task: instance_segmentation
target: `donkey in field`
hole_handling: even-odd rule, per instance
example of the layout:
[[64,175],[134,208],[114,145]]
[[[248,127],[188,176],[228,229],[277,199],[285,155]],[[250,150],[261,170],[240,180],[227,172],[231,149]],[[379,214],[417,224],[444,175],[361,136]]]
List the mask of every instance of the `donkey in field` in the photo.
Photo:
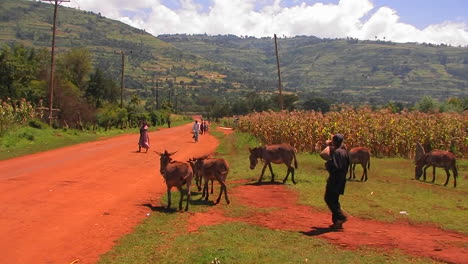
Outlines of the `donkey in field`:
[[362,177],[361,176],[361,181],[367,181],[368,177],[367,173],[370,168],[370,151],[368,148],[364,147],[356,147],[351,149],[348,153],[349,158],[350,162],[350,175],[348,179],[352,179],[351,178],[355,179],[356,177],[355,172],[355,168],[356,164],[361,164],[361,167],[362,165],[364,171]]
[[435,181],[435,171],[436,167],[441,167],[445,169],[447,177],[444,186],[447,186],[450,176],[450,169],[453,171],[454,187],[456,187],[456,182],[458,174],[456,166],[456,158],[454,154],[448,151],[438,150],[433,150],[426,154],[421,144],[417,143],[416,150],[416,155],[415,160],[416,164],[415,171],[415,178],[419,180],[422,174],[424,182],[426,179],[426,172],[427,168],[433,166],[433,174],[432,183],[436,182]]
[[226,160],[221,158],[209,158],[208,156],[204,156],[199,158],[190,159],[189,162],[191,164],[195,174],[199,177],[203,177],[205,181],[204,182],[202,197],[201,199],[205,198],[207,201],[209,197],[208,188],[208,184],[211,179],[212,185],[214,180],[218,181],[220,185],[220,192],[215,204],[219,204],[221,197],[224,192],[225,196],[225,199],[228,205],[230,202],[227,192],[226,179],[229,172],[229,166]]
[[[293,148],[288,144],[276,144],[272,145],[268,145],[260,147],[249,148],[250,154],[249,158],[250,162],[250,169],[254,169],[258,163],[258,159],[263,160],[265,164],[262,169],[261,175],[258,181],[259,184],[262,180],[266,168],[268,165],[272,177],[271,182],[274,182],[274,174],[272,170],[271,163],[279,164],[284,163],[288,168],[286,176],[283,180],[283,184],[287,181],[289,174],[291,174],[292,182],[296,184],[294,177],[295,167],[297,170],[297,162],[295,152]],[[291,166],[292,161],[294,158],[294,167]]]
[[[187,212],[191,193],[190,190],[191,182],[193,177],[193,173],[192,166],[188,163],[177,161],[172,160],[171,156],[177,152],[170,153],[165,150],[163,154],[155,151],[160,157],[160,172],[165,180],[167,187],[168,202],[167,209],[169,209],[171,205],[171,191],[172,187],[176,187],[179,190],[180,194],[179,210],[182,210],[182,205],[184,194],[188,195],[187,196],[185,211]],[[183,190],[183,185],[186,185],[186,190]]]

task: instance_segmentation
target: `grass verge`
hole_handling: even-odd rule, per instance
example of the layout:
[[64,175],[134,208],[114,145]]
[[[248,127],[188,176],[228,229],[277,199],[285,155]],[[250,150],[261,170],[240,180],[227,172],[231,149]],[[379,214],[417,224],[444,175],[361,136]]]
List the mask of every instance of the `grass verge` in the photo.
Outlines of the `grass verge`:
[[[106,131],[102,129],[94,131],[84,131],[73,129],[55,129],[51,128],[47,125],[44,124],[38,128],[27,126],[19,126],[11,129],[1,136],[0,137],[0,160],[4,160],[25,155],[54,149],[81,143],[99,140],[100,139],[126,134],[132,134],[139,133],[138,128],[120,129],[113,129]],[[182,120],[178,121],[174,121],[172,126],[176,126],[190,123],[190,120]],[[151,132],[165,126],[158,126],[150,129]]]

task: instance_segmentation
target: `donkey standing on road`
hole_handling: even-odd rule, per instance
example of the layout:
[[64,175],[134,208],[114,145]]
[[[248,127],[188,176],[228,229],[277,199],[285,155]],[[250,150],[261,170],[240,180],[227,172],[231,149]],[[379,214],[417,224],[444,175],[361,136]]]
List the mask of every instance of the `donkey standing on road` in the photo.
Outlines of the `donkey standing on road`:
[[[295,152],[293,148],[288,144],[276,144],[272,145],[268,145],[260,147],[249,148],[250,154],[249,158],[250,160],[250,169],[254,169],[258,163],[258,159],[263,160],[265,164],[262,169],[261,175],[258,181],[259,184],[262,180],[266,168],[268,165],[272,177],[271,182],[274,182],[274,174],[272,170],[271,163],[279,164],[284,163],[288,168],[286,176],[283,180],[283,184],[287,181],[289,174],[291,174],[292,182],[296,184],[294,177],[295,167],[297,170],[297,162]],[[292,161],[294,158],[294,167],[291,166]]]
[[363,168],[363,174],[361,178],[361,181],[367,181],[368,177],[368,169],[370,169],[370,151],[368,148],[364,147],[356,147],[351,149],[348,153],[350,164],[351,169],[350,170],[350,175],[348,179],[352,179],[351,178],[355,179],[356,177],[355,170],[356,164],[360,164]]
[[454,154],[448,151],[438,150],[433,150],[426,154],[421,144],[417,143],[415,160],[416,164],[415,171],[415,178],[419,180],[422,174],[424,182],[426,179],[426,172],[427,168],[433,166],[433,174],[432,183],[436,182],[435,181],[435,171],[436,167],[441,167],[445,169],[447,177],[446,181],[444,185],[445,186],[447,185],[450,177],[450,169],[453,171],[454,187],[456,187],[456,182],[458,174],[456,166],[456,159]]
[[[226,160],[221,158],[209,158],[208,156],[204,156],[199,158],[190,159],[189,162],[192,166],[194,173],[199,177],[204,177],[204,184],[203,191],[201,199],[205,198],[207,201],[209,197],[208,186],[210,180],[212,184],[215,179],[220,185],[220,192],[215,204],[219,204],[221,197],[224,191],[226,203],[229,204],[230,202],[227,192],[226,179],[229,172],[229,166]],[[212,188],[213,191],[213,185]]]
[[[167,209],[169,209],[171,205],[171,191],[172,187],[176,187],[179,190],[180,194],[179,210],[182,210],[182,205],[184,194],[184,192],[187,196],[187,200],[186,204],[185,211],[187,211],[191,193],[190,190],[191,182],[193,177],[193,173],[192,166],[188,163],[177,161],[172,160],[171,156],[177,152],[170,153],[165,150],[163,154],[155,151],[160,157],[160,172],[165,180],[167,187],[168,202]],[[186,191],[181,187],[186,184]]]

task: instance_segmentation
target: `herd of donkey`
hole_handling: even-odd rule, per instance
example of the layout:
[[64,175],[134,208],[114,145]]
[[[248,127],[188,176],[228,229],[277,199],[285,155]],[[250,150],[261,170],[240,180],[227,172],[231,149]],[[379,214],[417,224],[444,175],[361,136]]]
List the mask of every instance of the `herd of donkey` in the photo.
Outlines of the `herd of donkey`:
[[[229,166],[227,161],[222,158],[212,158],[207,155],[196,158],[191,158],[186,162],[174,160],[170,157],[177,152],[170,153],[166,150],[162,153],[156,152],[160,157],[160,172],[166,182],[168,199],[167,209],[171,208],[171,188],[176,187],[180,193],[179,210],[182,210],[182,206],[184,195],[187,195],[185,210],[187,212],[191,193],[190,189],[192,180],[194,178],[199,191],[202,191],[202,199],[208,200],[208,185],[211,180],[211,193],[213,193],[213,181],[217,181],[220,186],[220,192],[215,204],[219,203],[224,192],[226,203],[230,203],[227,192],[226,180],[229,172]],[[297,168],[297,162],[294,148],[288,144],[272,144],[253,148],[249,148],[250,154],[249,158],[250,162],[250,169],[254,170],[260,158],[264,163],[258,183],[261,182],[267,165],[271,173],[271,181],[274,182],[274,175],[271,164],[285,164],[288,168],[287,173],[283,181],[284,184],[291,173],[292,183],[296,184],[294,177],[294,173]],[[455,156],[452,152],[441,150],[433,150],[427,153],[425,151],[421,144],[417,143],[416,147],[415,164],[415,178],[419,180],[423,175],[423,180],[426,181],[426,171],[429,167],[433,166],[433,173],[432,184],[435,180],[435,168],[440,167],[445,169],[447,177],[444,187],[448,184],[450,176],[449,170],[453,170],[454,186],[456,188],[456,180],[458,175]],[[348,179],[355,178],[355,165],[360,163],[363,168],[363,174],[360,181],[368,181],[367,173],[370,168],[370,163],[371,151],[366,147],[355,147],[348,150],[348,155],[350,162],[349,175]],[[330,160],[330,152],[331,140],[327,140],[325,143],[317,143],[315,150],[320,152],[320,156],[325,160]],[[348,149],[344,143],[341,148]],[[203,191],[201,186],[204,179]],[[294,160],[294,167],[291,165]],[[182,188],[185,184],[186,188]]]

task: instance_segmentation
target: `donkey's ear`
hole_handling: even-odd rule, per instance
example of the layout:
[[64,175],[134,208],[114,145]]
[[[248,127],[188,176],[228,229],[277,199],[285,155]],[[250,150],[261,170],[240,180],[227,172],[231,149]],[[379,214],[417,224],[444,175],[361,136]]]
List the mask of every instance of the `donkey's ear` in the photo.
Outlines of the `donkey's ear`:
[[159,152],[155,151],[154,152],[160,156],[161,156],[163,155]]
[[423,147],[418,141],[416,144],[415,160],[416,162],[422,158],[425,154],[425,152]]
[[252,149],[250,147],[248,148],[250,153],[252,152]]
[[167,154],[170,156],[175,155],[173,154],[177,153],[177,151],[170,153]]

